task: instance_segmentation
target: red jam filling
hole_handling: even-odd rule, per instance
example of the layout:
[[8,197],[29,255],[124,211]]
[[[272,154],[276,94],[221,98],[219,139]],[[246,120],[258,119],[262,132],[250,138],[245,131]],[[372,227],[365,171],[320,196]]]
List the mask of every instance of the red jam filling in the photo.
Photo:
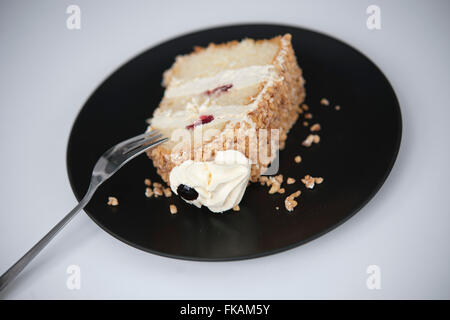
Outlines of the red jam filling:
[[231,84],[227,84],[215,88],[211,90],[208,90],[204,92],[207,95],[211,95],[217,93],[225,92],[232,88],[234,86]]
[[191,124],[187,126],[186,125],[186,129],[193,129],[194,127],[208,123],[214,120],[214,116],[212,115],[201,115],[200,117]]

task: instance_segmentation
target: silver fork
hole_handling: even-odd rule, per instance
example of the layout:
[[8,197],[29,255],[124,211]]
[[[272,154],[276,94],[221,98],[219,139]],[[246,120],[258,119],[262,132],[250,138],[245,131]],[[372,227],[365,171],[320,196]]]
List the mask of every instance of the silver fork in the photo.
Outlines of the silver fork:
[[72,218],[88,203],[99,186],[108,179],[124,165],[131,160],[149,149],[166,141],[168,139],[163,137],[157,131],[153,130],[129,139],[117,144],[105,152],[96,163],[93,170],[88,191],[76,207],[71,211],[20,259],[0,277],[0,291],[6,287],[29,263]]

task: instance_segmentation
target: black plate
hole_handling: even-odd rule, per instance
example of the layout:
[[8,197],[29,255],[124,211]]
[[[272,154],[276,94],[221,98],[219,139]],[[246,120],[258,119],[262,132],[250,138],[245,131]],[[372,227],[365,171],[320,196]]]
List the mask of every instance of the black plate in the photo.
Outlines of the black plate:
[[[161,79],[163,71],[170,67],[176,55],[190,52],[194,45],[204,46],[211,42],[221,42],[249,37],[254,38],[267,38],[286,33],[292,33],[294,48],[306,80],[307,100],[316,121],[322,125],[320,144],[307,149],[299,145],[308,132],[300,119],[289,134],[286,149],[280,153],[280,171],[286,177],[295,177],[299,183],[286,186],[286,195],[268,195],[266,188],[254,183],[248,188],[240,205],[241,211],[236,213],[212,214],[206,208],[198,209],[185,203],[179,197],[151,199],[144,197],[145,186],[142,181],[147,177],[154,181],[160,180],[150,160],[143,154],[122,169],[101,187],[86,208],[87,214],[102,228],[117,238],[140,249],[169,257],[200,260],[226,260],[250,258],[274,253],[300,245],[329,231],[352,216],[374,196],[387,177],[395,161],[401,139],[401,113],[394,91],[382,72],[365,56],[347,44],[322,34],[295,27],[272,25],[239,25],[211,29],[188,34],[161,44],[144,52],[122,66],[100,85],[86,103],[77,118],[71,132],[67,153],[67,161],[69,178],[76,197],[80,199],[86,191],[94,163],[106,149],[122,140],[143,132],[146,128],[145,120],[151,116],[162,97]],[[303,190],[299,205],[294,212],[288,213],[284,208],[285,197],[299,188]],[[311,190],[306,190],[298,180],[306,174],[325,177],[324,183]],[[117,207],[106,206],[107,196],[116,196],[121,204]],[[178,214],[171,215],[168,208],[172,202],[178,207]],[[328,108],[318,103],[322,97],[328,98],[331,104]],[[295,164],[293,158],[300,153],[303,158],[302,164]],[[336,103],[342,107],[340,111],[333,110]]]

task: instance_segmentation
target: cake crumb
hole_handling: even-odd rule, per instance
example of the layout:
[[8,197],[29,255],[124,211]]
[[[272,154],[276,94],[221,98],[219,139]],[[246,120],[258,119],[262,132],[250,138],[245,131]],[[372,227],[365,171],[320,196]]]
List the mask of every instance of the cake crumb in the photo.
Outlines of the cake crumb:
[[306,121],[303,121],[303,125],[306,127],[310,124]]
[[302,142],[302,145],[306,147],[310,147],[312,144],[313,143],[319,143],[320,141],[320,136],[315,134],[309,134],[306,139]]
[[162,188],[162,184],[157,182],[155,182],[154,181],[153,186],[157,188]]
[[260,176],[258,179],[258,180],[262,186],[265,185],[268,181],[269,180],[267,176]]
[[302,104],[302,108],[304,111],[308,111],[309,110],[309,106],[306,104]]
[[280,189],[280,183],[279,183],[276,181],[272,181],[271,187],[269,191],[269,194],[273,194],[278,192]]
[[239,205],[237,205],[233,207],[232,210],[235,211],[240,211],[240,209]]
[[290,177],[288,177],[287,182],[287,184],[294,184],[296,181],[294,178]]
[[115,197],[110,197],[112,196],[108,197],[108,201],[107,204],[111,206],[118,206],[119,203],[117,198]]
[[146,178],[144,181],[144,184],[147,186],[151,186],[151,182],[152,183],[150,179]]
[[284,175],[280,174],[274,177],[274,178],[278,183],[282,184],[283,180],[283,176]]
[[313,132],[320,131],[321,129],[321,125],[318,123],[316,123],[310,127],[310,131]]
[[317,144],[318,143],[320,142],[320,136],[316,134],[317,135],[313,135],[313,142]]
[[338,105],[336,105],[335,108],[336,111],[338,111],[342,108]]
[[173,214],[177,214],[178,211],[176,206],[174,204],[170,204],[169,209],[170,209],[170,213]]
[[278,193],[283,194],[285,193],[285,188],[280,188],[278,191]]
[[170,197],[172,196],[172,192],[170,188],[171,187],[168,187],[163,189],[163,194],[164,192],[165,197]]
[[152,197],[154,193],[153,192],[151,188],[147,187],[145,192],[145,196],[148,198]]
[[328,99],[324,98],[323,97],[320,101],[320,105],[321,104],[325,106],[328,106],[330,104]]
[[319,184],[321,184],[322,183],[324,179],[321,177],[313,177],[309,175],[306,175],[301,181],[304,183],[307,188],[312,189],[313,189],[316,183]]
[[305,177],[300,180],[304,183],[304,184],[306,187],[311,189],[313,188],[315,184],[315,180],[312,176],[308,175],[305,176]]
[[301,194],[301,191],[299,190],[294,193],[293,193],[287,197],[286,196],[285,202],[285,206],[287,210],[291,212],[298,204],[298,202],[294,199],[297,197]]
[[312,119],[313,117],[314,116],[310,113],[306,113],[304,116],[305,119]]
[[156,199],[158,196],[162,196],[163,195],[163,191],[162,188],[158,187],[154,187],[153,190],[153,192]]
[[294,160],[296,163],[300,163],[302,160],[301,156],[299,155],[297,155],[294,159]]

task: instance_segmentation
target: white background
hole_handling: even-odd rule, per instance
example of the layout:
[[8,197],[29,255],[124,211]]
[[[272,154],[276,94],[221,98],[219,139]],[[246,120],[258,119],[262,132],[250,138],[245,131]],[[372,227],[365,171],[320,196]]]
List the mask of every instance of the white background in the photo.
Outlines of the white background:
[[[350,298],[366,299],[393,298],[450,298],[449,207],[449,100],[449,22],[450,2],[446,1],[211,1],[1,1],[0,12],[0,273],[5,271],[76,204],[66,174],[65,151],[71,126],[80,108],[98,84],[121,64],[138,53],[158,43],[187,32],[218,25],[248,22],[265,22],[291,24],[327,33],[361,50],[381,68],[393,85],[401,105],[404,128],[401,149],[393,171],[376,197],[355,216],[337,229],[303,246],[275,255],[246,261],[211,263],[182,261],[149,254],[126,245],[104,232],[84,214],[78,215],[0,296],[4,299],[146,298],[151,299],[253,299]],[[82,30],[69,31],[66,27],[66,7],[71,4],[79,5],[82,12]],[[380,265],[382,274],[382,290],[368,290],[366,286],[366,267],[372,264]],[[381,7],[382,29],[374,32],[366,28],[366,9],[372,3]],[[73,263],[81,267],[81,290],[68,290],[66,268]]]

